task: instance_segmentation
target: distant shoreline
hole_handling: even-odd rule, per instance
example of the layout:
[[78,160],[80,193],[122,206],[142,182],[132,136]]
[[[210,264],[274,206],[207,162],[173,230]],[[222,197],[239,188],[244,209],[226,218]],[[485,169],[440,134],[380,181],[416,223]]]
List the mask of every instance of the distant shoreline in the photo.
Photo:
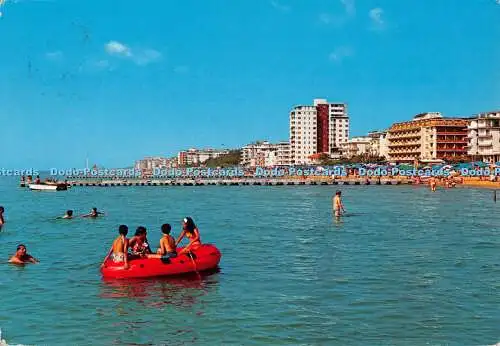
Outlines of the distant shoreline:
[[[410,177],[399,176],[393,177],[373,177],[369,178],[356,176],[348,177],[320,177],[316,176],[308,177],[294,177],[271,177],[267,178],[245,177],[221,178],[201,178],[151,179],[143,178],[121,179],[101,179],[97,178],[81,179],[68,179],[68,185],[78,187],[116,187],[120,186],[124,187],[129,186],[198,186],[221,185],[258,185],[279,186],[288,185],[292,186],[309,185],[404,185],[429,186],[428,182],[424,181],[417,183],[416,180]],[[462,186],[469,187],[489,188],[500,189],[500,182],[486,180],[482,180],[478,177],[471,178],[458,176],[453,178],[456,187]],[[437,178],[437,185],[444,188],[445,184],[443,179]],[[24,184],[26,188],[28,184]]]

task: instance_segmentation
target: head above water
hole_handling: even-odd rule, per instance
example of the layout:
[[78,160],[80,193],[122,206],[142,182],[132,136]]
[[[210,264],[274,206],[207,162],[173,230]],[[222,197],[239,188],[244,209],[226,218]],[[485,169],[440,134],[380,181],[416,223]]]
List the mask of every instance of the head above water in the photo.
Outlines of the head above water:
[[4,207],[2,206],[0,206],[0,213],[3,213],[4,211]]
[[92,212],[93,212],[97,213],[97,209],[98,208],[94,207],[92,208]]
[[118,230],[120,235],[122,235],[126,236],[128,233],[128,227],[125,225],[120,225]]
[[193,232],[196,227],[196,226],[192,218],[190,217],[185,217],[183,220],[183,229],[189,232]]
[[73,214],[73,210],[67,210],[66,213],[68,216],[72,216]]
[[161,226],[161,230],[163,234],[170,234],[171,229],[171,225],[169,224],[164,224]]
[[19,244],[16,249],[16,253],[21,254],[25,254],[27,250],[25,245],[23,244]]
[[337,196],[341,196],[341,191],[337,190],[335,194]]

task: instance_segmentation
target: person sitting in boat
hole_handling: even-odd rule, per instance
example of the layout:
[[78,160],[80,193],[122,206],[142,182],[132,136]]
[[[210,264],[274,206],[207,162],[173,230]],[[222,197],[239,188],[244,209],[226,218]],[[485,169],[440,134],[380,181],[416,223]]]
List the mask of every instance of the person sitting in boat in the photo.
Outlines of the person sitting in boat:
[[147,231],[145,227],[139,226],[136,231],[134,237],[131,238],[129,242],[129,246],[131,250],[131,254],[134,256],[144,257],[152,253],[152,252],[148,244],[147,237]]
[[106,215],[102,212],[98,212],[96,207],[93,207],[90,213],[82,216],[83,217],[90,217],[95,218],[99,216],[100,215]]
[[28,254],[27,251],[26,246],[23,244],[19,244],[16,249],[16,253],[10,258],[9,263],[18,264],[34,263],[38,263],[40,261],[39,260]]
[[35,184],[40,184],[41,182],[40,177],[38,174],[35,180]]
[[72,219],[73,217],[73,210],[67,210],[64,216],[60,217],[57,217],[57,219]]
[[171,228],[171,224],[162,224],[161,229],[163,236],[160,240],[160,246],[156,254],[152,254],[147,256],[149,258],[154,258],[167,259],[177,257],[176,246],[176,242],[174,238],[170,234]]
[[4,211],[4,207],[2,206],[0,206],[0,232],[2,228],[5,223],[4,217],[3,215]]
[[178,253],[179,255],[190,252],[191,250],[195,250],[201,246],[201,240],[198,228],[197,227],[191,217],[187,217],[183,219],[183,225],[182,223],[183,230],[180,235],[176,242],[176,246],[181,242],[185,235],[189,240],[189,244],[186,246]]
[[110,249],[101,266],[101,268],[105,266],[105,262],[109,259],[115,263],[119,263],[124,262],[124,269],[129,269],[127,254],[128,253],[129,241],[126,237],[128,233],[128,227],[125,225],[120,225],[118,230],[119,236],[114,240],[111,248]]

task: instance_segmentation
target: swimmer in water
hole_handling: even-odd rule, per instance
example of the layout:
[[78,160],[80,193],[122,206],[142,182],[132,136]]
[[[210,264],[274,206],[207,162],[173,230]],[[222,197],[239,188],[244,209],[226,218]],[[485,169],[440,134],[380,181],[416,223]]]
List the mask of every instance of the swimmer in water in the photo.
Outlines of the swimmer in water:
[[0,206],[0,231],[1,231],[4,224],[5,224],[5,220],[3,215],[4,211],[5,211],[3,206]]
[[124,262],[124,270],[129,268],[127,255],[129,244],[129,240],[125,237],[128,233],[128,227],[125,225],[120,225],[118,230],[119,236],[114,240],[111,248],[110,249],[101,266],[102,269],[105,265],[105,262],[110,258],[113,262],[117,263]]
[[40,261],[39,260],[28,254],[27,251],[26,246],[23,244],[19,244],[17,247],[16,253],[10,258],[9,263],[18,264],[34,263],[38,263]]
[[339,218],[345,211],[341,198],[341,191],[336,191],[335,195],[333,199],[333,209],[335,217]]
[[152,254],[147,256],[149,258],[156,258],[165,259],[177,257],[176,246],[176,242],[174,238],[170,234],[171,228],[171,224],[162,224],[161,229],[163,236],[160,240],[160,246],[156,254]]
[[73,210],[67,210],[64,216],[60,217],[57,217],[57,219],[72,219],[73,217]]
[[97,210],[98,209],[94,207],[89,214],[84,215],[81,217],[88,217],[95,218],[99,216],[100,215],[106,215],[102,212],[98,212]]

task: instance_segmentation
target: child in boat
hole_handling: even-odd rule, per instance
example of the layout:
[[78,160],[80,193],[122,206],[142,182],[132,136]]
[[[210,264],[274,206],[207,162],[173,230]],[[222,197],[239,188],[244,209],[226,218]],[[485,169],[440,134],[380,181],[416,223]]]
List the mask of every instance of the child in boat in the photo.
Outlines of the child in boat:
[[176,242],[176,246],[180,243],[185,235],[189,240],[189,244],[186,246],[178,253],[179,255],[190,252],[191,250],[195,250],[201,246],[201,240],[200,236],[199,231],[191,217],[187,217],[183,219],[183,225],[182,223],[183,230]]
[[27,251],[26,246],[23,244],[19,244],[16,249],[16,253],[10,258],[9,263],[18,264],[34,263],[38,263],[40,261],[39,260],[28,254]]
[[106,261],[110,258],[113,262],[117,263],[124,262],[124,268],[128,270],[129,264],[128,266],[127,252],[129,245],[129,240],[125,237],[128,233],[128,227],[125,225],[120,225],[118,230],[119,236],[114,240],[111,248],[110,249],[101,266],[101,268],[104,267]]
[[4,211],[4,207],[2,206],[0,206],[0,232],[5,222],[3,215]]
[[131,249],[131,254],[137,256],[144,257],[152,253],[148,244],[147,237],[147,231],[145,227],[139,226],[136,231],[134,237],[130,238],[129,246]]
[[147,258],[156,258],[165,259],[177,257],[176,246],[176,242],[174,238],[170,234],[171,228],[171,224],[162,224],[161,229],[163,236],[160,240],[160,246],[158,250],[157,249],[157,254],[148,255]]

